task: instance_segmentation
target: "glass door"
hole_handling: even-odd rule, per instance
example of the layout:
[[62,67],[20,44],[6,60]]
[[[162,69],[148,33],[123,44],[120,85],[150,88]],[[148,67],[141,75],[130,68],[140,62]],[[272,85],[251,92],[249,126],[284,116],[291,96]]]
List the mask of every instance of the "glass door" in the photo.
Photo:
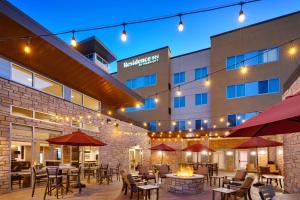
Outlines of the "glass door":
[[143,164],[143,150],[140,148],[138,147],[134,147],[129,149],[129,168],[130,172],[132,172],[136,171],[136,167]]
[[239,169],[246,169],[248,161],[248,151],[239,151],[239,164],[238,162]]

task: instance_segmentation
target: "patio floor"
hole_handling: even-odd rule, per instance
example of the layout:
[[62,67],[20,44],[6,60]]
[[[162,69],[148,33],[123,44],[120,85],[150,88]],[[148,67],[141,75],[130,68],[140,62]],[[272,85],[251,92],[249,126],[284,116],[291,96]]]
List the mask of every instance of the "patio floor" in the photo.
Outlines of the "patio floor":
[[[81,195],[77,194],[77,190],[73,193],[69,193],[68,195],[64,195],[62,199],[86,200],[98,200],[102,199],[109,200],[125,200],[130,199],[129,194],[125,195],[121,192],[121,182],[114,180],[114,182],[108,185],[106,184],[98,185],[94,183],[87,184],[87,188],[83,188]],[[193,195],[174,194],[166,191],[163,185],[161,186],[160,191],[159,199],[164,200],[164,199],[173,200],[182,200],[184,197],[184,200],[208,200],[212,199],[212,195],[211,188],[216,186],[209,187],[209,184],[205,183],[204,190],[201,194]],[[31,194],[32,189],[26,189],[9,193],[8,194],[0,195],[0,199],[15,200],[22,200],[43,199],[44,190],[44,186],[42,185],[36,189],[35,195],[32,199]],[[252,187],[251,194],[253,200],[260,200],[257,189],[258,188]],[[57,199],[54,195],[52,196],[47,196],[46,199]],[[151,196],[151,200],[157,199],[154,193]],[[222,173],[222,175],[232,175],[229,173]],[[216,199],[220,199],[220,197],[217,193]],[[133,199],[137,199],[137,195],[134,195]],[[61,199],[61,195],[59,198]]]

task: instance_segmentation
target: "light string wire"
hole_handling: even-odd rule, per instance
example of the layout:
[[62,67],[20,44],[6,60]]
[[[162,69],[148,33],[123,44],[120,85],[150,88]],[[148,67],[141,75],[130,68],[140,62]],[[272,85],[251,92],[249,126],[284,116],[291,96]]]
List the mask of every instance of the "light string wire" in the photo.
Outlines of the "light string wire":
[[202,13],[207,12],[233,7],[238,6],[255,3],[256,2],[263,1],[261,0],[249,0],[247,1],[243,1],[237,2],[211,7],[199,9],[187,11],[182,12],[174,14],[143,19],[113,24],[109,25],[95,26],[96,27],[83,28],[68,30],[54,33],[50,33],[38,35],[25,35],[9,36],[0,38],[0,42],[4,42],[9,40],[24,39],[30,39],[42,37],[56,36],[60,35],[71,34],[101,30],[105,29],[109,29],[131,25],[135,25],[140,24],[147,23],[164,20],[174,18]]

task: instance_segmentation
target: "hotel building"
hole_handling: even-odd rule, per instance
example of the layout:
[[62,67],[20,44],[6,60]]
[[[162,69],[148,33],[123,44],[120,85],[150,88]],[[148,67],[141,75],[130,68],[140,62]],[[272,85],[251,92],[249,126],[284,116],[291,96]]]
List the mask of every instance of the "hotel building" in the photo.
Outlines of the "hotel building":
[[[71,165],[75,163],[102,163],[116,166],[119,162],[123,169],[134,170],[137,164],[143,163],[148,164],[150,153],[149,149],[150,145],[146,130],[142,128],[118,119],[113,113],[109,116],[101,112],[103,106],[112,110],[116,108],[133,106],[144,101],[144,99],[107,73],[107,65],[117,58],[95,36],[79,42],[76,49],[71,47],[26,15],[6,1],[0,1],[0,26],[5,28],[0,29],[0,38],[23,35],[30,36],[30,41],[26,39],[20,39],[1,41],[0,50],[0,193],[3,193],[31,186],[32,174],[32,166],[41,167],[62,164]],[[70,133],[78,129],[105,142],[108,146],[100,147],[74,147],[49,144],[46,140],[50,138]],[[24,52],[24,46],[30,42],[30,51]],[[50,35],[41,37],[39,35]]]

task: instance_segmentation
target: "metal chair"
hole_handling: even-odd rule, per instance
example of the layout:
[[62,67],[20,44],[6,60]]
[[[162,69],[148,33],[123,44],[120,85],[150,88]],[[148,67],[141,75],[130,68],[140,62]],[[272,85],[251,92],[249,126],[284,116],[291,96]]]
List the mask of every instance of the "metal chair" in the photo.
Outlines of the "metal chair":
[[71,185],[74,184],[75,184],[75,186],[79,188],[79,193],[81,193],[82,187],[80,179],[81,169],[81,167],[79,167],[78,170],[72,170],[68,172],[67,177],[67,183],[66,192],[68,193],[69,191],[73,192],[70,189]]
[[43,182],[45,182],[46,183],[48,179],[47,173],[44,171],[36,171],[38,170],[34,167],[32,168],[33,170],[33,184],[32,193],[32,197],[34,196],[36,184]]
[[58,193],[60,189],[62,196],[64,188],[63,185],[63,181],[62,183],[63,176],[61,175],[61,171],[56,167],[52,167],[50,168],[46,168],[47,174],[47,179],[48,177],[46,188],[45,187],[44,200],[45,200],[47,194],[51,196],[52,194],[52,190],[56,190],[56,196],[58,200]]

